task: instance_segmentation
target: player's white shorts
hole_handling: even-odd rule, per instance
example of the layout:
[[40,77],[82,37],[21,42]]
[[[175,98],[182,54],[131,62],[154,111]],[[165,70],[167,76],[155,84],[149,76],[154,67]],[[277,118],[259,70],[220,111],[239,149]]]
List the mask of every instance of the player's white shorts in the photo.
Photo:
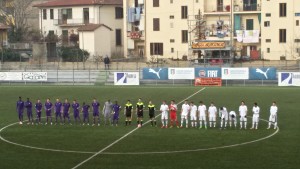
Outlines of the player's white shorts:
[[229,120],[230,121],[236,121],[236,117],[231,117],[230,115]]
[[273,122],[273,123],[277,122],[277,116],[275,115],[270,115],[269,120],[269,122]]
[[187,115],[185,114],[181,114],[181,118],[184,119],[188,119]]
[[254,123],[258,123],[259,121],[259,115],[253,115],[253,121]]
[[228,116],[222,115],[221,119],[227,121],[228,121]]
[[203,116],[199,116],[199,121],[206,121],[206,116],[204,115],[205,116],[201,115]]
[[190,118],[190,120],[197,120],[197,119],[196,115],[191,115]]
[[161,117],[161,119],[168,119],[168,112],[162,112]]
[[216,116],[209,116],[209,121],[216,121]]
[[240,117],[240,122],[247,122],[247,117],[243,116]]

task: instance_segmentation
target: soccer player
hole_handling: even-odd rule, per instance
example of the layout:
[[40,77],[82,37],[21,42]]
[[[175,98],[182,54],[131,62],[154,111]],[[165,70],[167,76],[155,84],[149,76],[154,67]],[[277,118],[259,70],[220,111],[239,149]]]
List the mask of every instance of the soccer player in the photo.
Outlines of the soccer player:
[[200,101],[200,105],[198,106],[199,118],[199,124],[200,122],[199,127],[200,130],[202,127],[202,122],[204,122],[205,129],[207,129],[207,125],[206,118],[207,110],[206,105],[204,105],[202,101]]
[[250,129],[258,129],[259,116],[260,110],[260,109],[256,102],[255,102],[253,107],[252,110],[253,114],[252,123],[252,128]]
[[98,122],[98,126],[100,126],[100,122],[99,111],[100,103],[95,99],[97,98],[94,98],[92,103],[93,115],[93,125],[92,126],[96,125],[96,118]]
[[177,118],[177,105],[176,105],[174,100],[171,100],[171,104],[169,105],[170,115],[171,123],[170,128],[174,127],[173,126],[173,123],[176,122],[176,125],[178,129],[179,127],[179,126]]
[[167,128],[168,124],[168,114],[169,108],[167,104],[166,105],[166,101],[163,101],[161,107],[160,105],[161,117],[162,127],[160,128]]
[[[220,107],[219,115],[220,117],[221,122],[220,123],[220,129],[224,129],[226,129],[228,120],[228,112],[226,108],[227,107]],[[224,128],[223,127],[223,122],[224,124]]]
[[16,104],[16,109],[18,114],[19,120],[19,124],[23,124],[23,116],[24,106],[24,102],[23,102],[21,97],[19,97],[19,99]]
[[81,110],[83,114],[83,125],[87,124],[88,126],[89,124],[89,110],[90,106],[84,102],[83,101],[82,110]]
[[79,121],[79,125],[81,122],[79,110],[80,108],[79,102],[78,104],[76,100],[74,100],[72,106],[74,115],[73,113],[75,125],[77,122],[77,118]]
[[55,108],[55,115],[56,119],[55,124],[56,125],[58,121],[58,116],[60,119],[60,123],[62,126],[62,113],[61,115],[62,109],[62,104],[58,98],[57,98],[54,106]]
[[53,104],[51,103],[49,98],[47,98],[46,102],[44,106],[45,106],[46,113],[46,117],[47,119],[45,125],[47,125],[49,121],[50,118],[50,123],[52,126],[52,112]]
[[229,123],[231,128],[232,126],[233,123],[236,129],[237,126],[236,113],[235,111],[230,111],[229,114]]
[[272,124],[274,125],[274,129],[277,129],[277,115],[278,109],[276,105],[276,104],[275,100],[272,104],[272,106],[270,108],[270,114],[268,128],[266,129],[270,129],[270,128]]
[[246,106],[244,101],[242,101],[240,106],[239,107],[240,124],[240,129],[241,129],[243,128],[243,124],[244,122],[244,127],[246,130],[247,128],[247,106]]
[[114,105],[112,105],[112,110],[113,110],[112,114],[113,112],[112,123],[112,127],[113,125],[118,126],[119,114],[120,110],[121,112],[121,107],[122,106],[118,105],[118,102],[116,100]]
[[149,101],[148,107],[149,111],[149,117],[151,121],[151,125],[153,128],[154,125],[157,126],[155,118],[155,105],[151,102],[153,101]]
[[197,127],[197,107],[198,106],[194,105],[194,102],[190,102],[190,114],[191,126],[193,127]]
[[142,126],[143,124],[143,112],[144,104],[141,99],[142,98],[139,98],[137,103],[136,106],[137,121],[138,125]]
[[34,124],[33,120],[32,107],[32,103],[28,97],[27,100],[24,104],[24,106],[25,106],[27,111],[28,123],[27,122],[28,125],[31,124],[33,125]]
[[63,113],[64,125],[65,123],[66,117],[68,120],[68,122],[71,126],[72,124],[70,120],[69,114],[70,106],[71,106],[69,102],[68,103],[68,99],[65,99],[65,102],[63,104]]
[[112,103],[110,100],[110,99],[104,103],[103,111],[104,119],[104,125],[108,125],[107,124],[109,125],[111,119],[112,107],[113,104]]
[[126,117],[125,122],[126,127],[127,125],[131,125],[132,115],[132,110],[133,106],[130,101],[129,99],[125,105],[125,110],[124,108],[125,114],[125,119]]
[[36,124],[41,124],[41,118],[42,108],[43,106],[41,102],[40,103],[40,99],[38,99],[35,105],[36,115]]
[[186,128],[188,128],[188,116],[190,109],[190,107],[187,100],[186,99],[183,105],[182,103],[181,114],[181,124],[180,128],[183,128],[184,119],[186,123]]
[[216,120],[217,114],[217,110],[216,105],[215,107],[213,102],[211,102],[211,104],[208,110],[209,116],[209,123],[210,127],[212,127],[212,123],[215,128],[216,126]]

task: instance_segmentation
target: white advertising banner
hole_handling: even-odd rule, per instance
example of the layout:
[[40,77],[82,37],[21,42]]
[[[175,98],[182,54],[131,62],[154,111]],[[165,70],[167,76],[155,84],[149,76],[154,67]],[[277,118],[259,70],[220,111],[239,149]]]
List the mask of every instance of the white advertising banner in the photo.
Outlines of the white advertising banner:
[[300,86],[300,72],[278,72],[278,86]]
[[47,81],[47,72],[23,72],[23,80],[26,81]]
[[115,72],[114,75],[114,85],[139,85],[139,72]]
[[0,81],[22,81],[22,72],[0,72]]
[[168,79],[195,79],[195,69],[193,68],[168,68]]
[[47,72],[0,72],[0,81],[47,81]]
[[222,79],[229,80],[244,80],[249,79],[249,68],[222,68]]

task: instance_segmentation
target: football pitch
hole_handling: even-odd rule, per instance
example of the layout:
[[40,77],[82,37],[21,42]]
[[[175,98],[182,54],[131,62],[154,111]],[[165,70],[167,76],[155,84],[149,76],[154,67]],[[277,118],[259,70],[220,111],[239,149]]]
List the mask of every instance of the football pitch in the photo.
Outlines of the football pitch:
[[[33,169],[37,168],[50,169],[61,169],[80,168],[92,169],[96,168],[103,169],[128,169],[132,168],[139,169],[197,169],[262,169],[298,169],[300,165],[299,155],[300,151],[300,111],[299,107],[300,95],[300,88],[274,87],[208,87],[204,88],[196,87],[130,87],[76,86],[0,86],[0,169],[7,169]],[[138,129],[134,117],[132,126],[125,126],[123,109],[120,114],[119,126],[95,126],[69,125],[36,125],[18,124],[18,116],[16,110],[16,102],[21,95],[24,101],[29,97],[34,104],[39,97],[43,104],[48,97],[54,103],[56,98],[63,100],[67,98],[71,101],[76,98],[82,106],[82,102],[91,103],[94,96],[100,101],[102,111],[103,104],[108,98],[112,101],[117,100],[122,107],[129,98],[134,106],[140,97],[146,106],[150,99],[156,106],[156,110],[160,107],[162,100],[170,101],[174,99],[180,110],[182,102],[187,99],[198,104],[201,99],[208,107],[212,100],[217,107],[225,106],[229,111],[233,110],[237,112],[241,101],[245,101],[248,108],[248,116],[252,116],[253,103],[257,102],[261,109],[259,130],[250,130],[252,119],[248,117],[248,130],[242,130],[238,129],[227,127],[226,131],[219,129],[219,118],[217,122],[217,128],[200,129],[196,128],[173,128],[161,129],[159,111],[156,111],[158,127],[152,127],[148,122],[148,112],[144,112],[144,126]],[[267,130],[267,123],[263,119],[269,119],[269,111],[272,101],[277,101],[278,110],[278,130],[271,129]],[[26,112],[24,112],[24,119],[27,119]],[[70,121],[74,122],[72,114]],[[44,110],[41,116],[45,116]],[[89,120],[92,121],[92,113]],[[103,122],[103,114],[100,121]],[[42,122],[46,122],[43,117]]]

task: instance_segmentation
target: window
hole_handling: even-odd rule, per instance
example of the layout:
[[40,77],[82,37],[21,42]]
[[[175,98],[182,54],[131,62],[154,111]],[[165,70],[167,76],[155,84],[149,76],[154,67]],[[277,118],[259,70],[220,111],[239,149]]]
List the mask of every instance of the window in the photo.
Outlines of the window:
[[123,17],[123,8],[121,7],[115,7],[115,18],[118,19],[122,19]]
[[150,55],[163,55],[163,43],[150,43]]
[[223,10],[223,0],[217,0],[217,10],[218,12],[222,12]]
[[254,24],[253,19],[246,19],[246,30],[253,30],[254,28]]
[[264,23],[264,27],[270,27],[270,21],[265,21]]
[[172,21],[170,24],[170,28],[174,28],[174,23]]
[[175,41],[175,39],[170,39],[170,43],[174,43]]
[[49,36],[50,36],[54,35],[54,31],[53,30],[49,30],[48,35]]
[[159,0],[153,0],[153,7],[159,7]]
[[173,0],[170,0],[170,3],[173,4]]
[[188,43],[188,31],[187,30],[183,30],[181,31],[182,43]]
[[174,48],[171,48],[171,53],[174,53]]
[[286,43],[286,29],[279,29],[279,42],[282,43]]
[[271,39],[266,39],[266,43],[270,43],[271,41]]
[[267,48],[267,53],[270,53],[270,48]]
[[174,15],[170,15],[169,19],[170,17],[170,19],[174,19]]
[[116,46],[121,46],[122,44],[122,38],[121,35],[122,37],[121,30],[121,29],[116,29]]
[[296,43],[300,43],[300,39],[294,39],[295,44]]
[[90,23],[89,20],[89,8],[83,8],[83,18],[84,24],[89,24]]
[[158,18],[153,18],[153,31],[160,31],[160,19]]
[[279,6],[279,16],[282,17],[286,17],[286,10],[287,6],[286,3],[280,3]]
[[181,18],[183,19],[187,19],[188,15],[188,7],[186,6],[181,6]]
[[50,19],[53,20],[54,18],[54,10],[52,9],[50,9]]
[[296,20],[296,26],[299,26],[299,20]]
[[43,19],[46,20],[47,18],[47,9],[43,9]]
[[266,17],[271,17],[271,13],[266,13]]

